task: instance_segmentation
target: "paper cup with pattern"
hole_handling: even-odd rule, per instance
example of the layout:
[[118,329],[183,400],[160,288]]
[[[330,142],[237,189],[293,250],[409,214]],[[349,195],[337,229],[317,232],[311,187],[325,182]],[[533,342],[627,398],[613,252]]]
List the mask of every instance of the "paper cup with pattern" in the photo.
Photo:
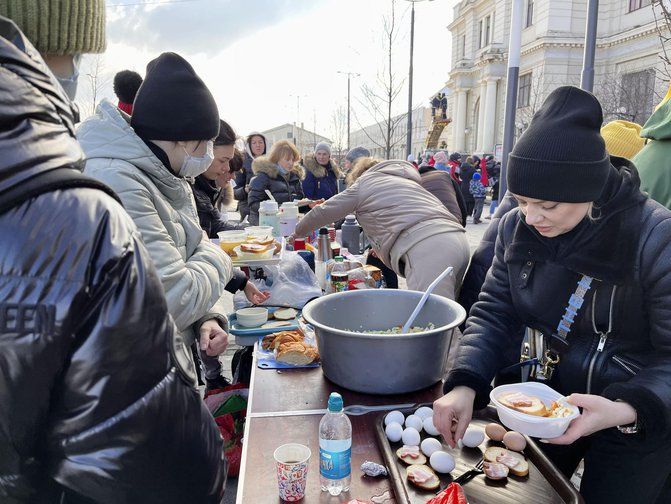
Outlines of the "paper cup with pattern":
[[306,446],[300,444],[292,443],[283,445],[277,448],[274,453],[274,458],[276,462],[279,491],[279,495],[282,500],[289,502],[295,502],[304,498],[306,486],[309,460],[311,455],[310,449]]

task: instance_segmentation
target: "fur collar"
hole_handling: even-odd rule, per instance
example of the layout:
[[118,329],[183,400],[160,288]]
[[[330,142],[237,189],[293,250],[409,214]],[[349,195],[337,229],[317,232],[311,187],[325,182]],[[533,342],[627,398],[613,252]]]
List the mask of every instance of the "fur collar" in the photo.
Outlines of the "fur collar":
[[[323,178],[327,176],[327,172],[326,168],[318,163],[315,158],[314,154],[309,154],[305,157],[303,167],[309,172],[316,178]],[[338,166],[330,158],[329,163],[329,168],[334,174],[337,179],[341,178],[342,174]]]
[[[279,178],[280,174],[277,165],[273,163],[265,156],[260,156],[253,160],[252,165],[252,169],[255,175],[261,173],[267,174],[270,178],[275,179]],[[296,175],[301,181],[304,177],[304,172],[300,165],[295,163],[289,173]]]

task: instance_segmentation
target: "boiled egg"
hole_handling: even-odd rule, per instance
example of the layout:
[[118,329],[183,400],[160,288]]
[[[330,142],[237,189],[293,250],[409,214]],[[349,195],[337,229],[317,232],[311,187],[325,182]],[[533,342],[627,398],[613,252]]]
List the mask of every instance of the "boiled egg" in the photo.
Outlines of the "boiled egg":
[[462,441],[463,445],[470,448],[474,448],[478,446],[484,442],[485,436],[483,431],[478,428],[473,427],[469,427],[464,434]]
[[442,451],[435,451],[430,457],[430,465],[436,472],[445,474],[451,472],[455,467],[455,461],[453,457],[449,453]]
[[415,415],[419,417],[424,421],[425,419],[433,416],[433,412],[432,408],[425,406],[424,406],[417,409],[414,414]]
[[489,423],[485,428],[485,433],[491,440],[500,442],[502,441],[507,431],[504,427],[499,424],[495,423]]
[[519,452],[523,451],[526,447],[527,443],[523,435],[519,433],[514,431],[510,431],[505,434],[502,439],[505,446],[510,450]]
[[440,434],[438,430],[434,425],[432,417],[429,417],[424,420],[423,425],[424,430],[430,435],[435,436],[441,435]]
[[425,438],[421,443],[421,451],[429,458],[434,452],[442,450],[442,445],[440,441],[434,438]]
[[385,422],[385,426],[389,425],[391,423],[397,423],[401,425],[403,425],[405,421],[405,417],[402,412],[395,410],[387,414],[384,421]]
[[387,424],[385,431],[387,438],[392,442],[397,442],[401,440],[403,432],[403,427],[398,423],[394,423]]
[[419,432],[415,428],[409,427],[402,431],[402,436],[401,438],[404,445],[413,446],[419,446],[421,439]]
[[410,415],[406,418],[405,422],[405,426],[407,427],[411,427],[415,429],[420,433],[423,427],[423,421],[419,416],[415,415]]

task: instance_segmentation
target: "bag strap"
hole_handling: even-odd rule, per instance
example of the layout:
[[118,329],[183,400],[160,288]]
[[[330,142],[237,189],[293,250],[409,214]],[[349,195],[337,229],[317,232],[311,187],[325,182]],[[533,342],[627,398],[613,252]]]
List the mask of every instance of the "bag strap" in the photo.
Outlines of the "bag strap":
[[567,338],[575,319],[584,303],[585,297],[590,288],[594,279],[587,275],[583,275],[578,282],[575,292],[571,295],[563,316],[558,325],[556,332],[552,334],[550,341],[550,348],[558,355],[567,349],[569,345]]
[[63,167],[40,173],[22,182],[16,186],[3,193],[0,203],[0,215],[30,199],[45,193],[60,190],[82,187],[97,189],[106,193],[120,203],[119,197],[115,194],[113,190],[101,182],[85,175],[75,169],[67,167]]

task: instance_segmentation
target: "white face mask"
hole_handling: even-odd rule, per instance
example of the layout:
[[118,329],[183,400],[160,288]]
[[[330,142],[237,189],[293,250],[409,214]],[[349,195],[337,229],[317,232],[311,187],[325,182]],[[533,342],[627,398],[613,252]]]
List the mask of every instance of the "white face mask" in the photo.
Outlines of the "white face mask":
[[77,89],[77,85],[79,76],[79,67],[81,59],[81,54],[77,54],[73,56],[73,66],[74,70],[72,75],[66,78],[60,77],[56,77],[56,78],[68,97],[69,97],[71,101],[74,101]]
[[214,159],[213,148],[213,141],[207,141],[207,147],[204,156],[200,157],[195,157],[188,153],[184,147],[185,155],[182,165],[179,171],[179,176],[187,178],[194,178],[200,175],[206,171],[212,163]]

